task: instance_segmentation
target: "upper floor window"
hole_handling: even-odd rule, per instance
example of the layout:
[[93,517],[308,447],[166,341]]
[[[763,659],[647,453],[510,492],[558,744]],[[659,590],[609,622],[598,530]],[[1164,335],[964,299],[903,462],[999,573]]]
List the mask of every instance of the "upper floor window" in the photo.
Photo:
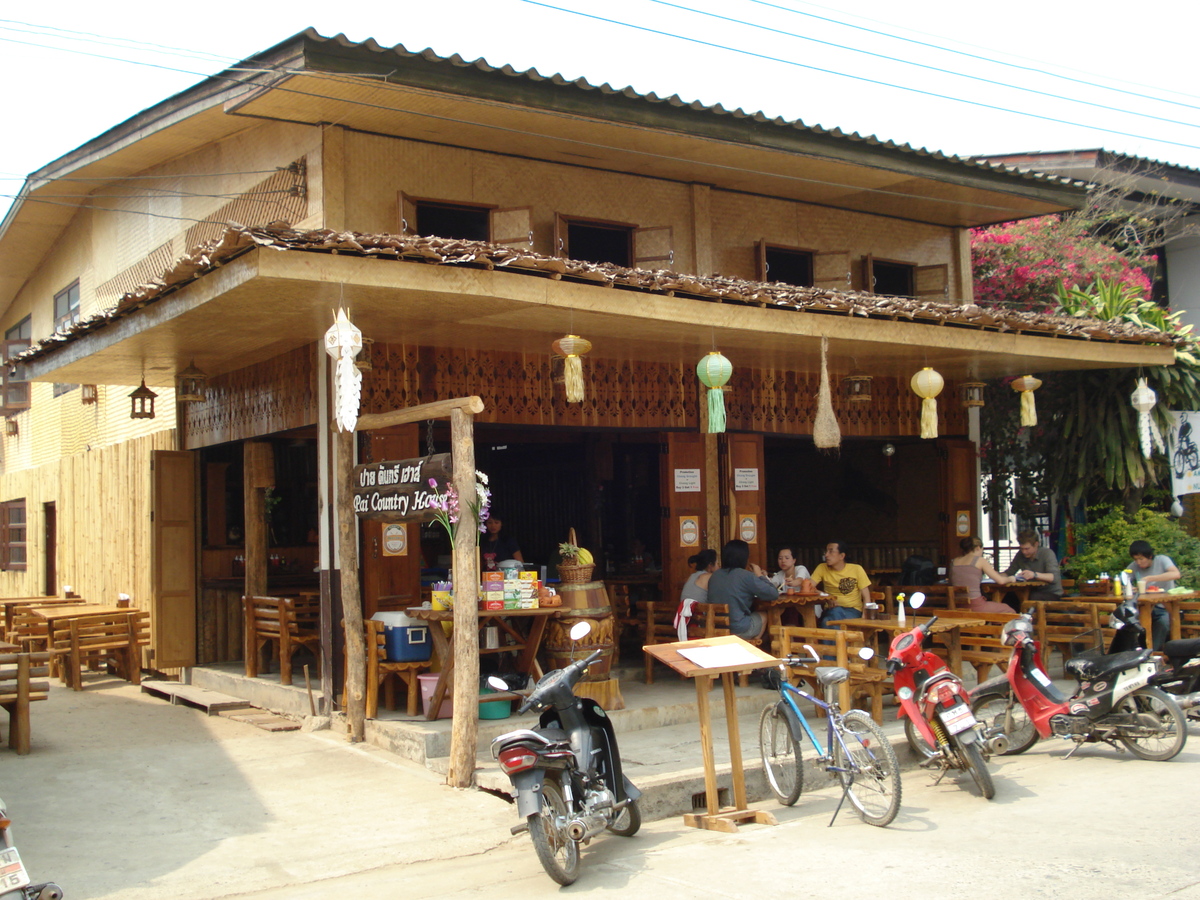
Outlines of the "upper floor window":
[[0,568],[11,570],[25,570],[27,561],[26,552],[26,499],[20,499],[0,503]]
[[416,201],[416,232],[422,235],[480,241],[488,241],[490,237],[489,209],[483,207],[479,207],[422,201]]
[[610,263],[618,266],[657,269],[671,266],[674,260],[672,226],[655,226],[643,227],[615,222],[588,219],[556,214],[553,255],[576,260],[598,263]]
[[31,316],[27,316],[14,326],[5,332],[5,341],[27,340],[31,340],[32,335],[31,328]]
[[766,282],[782,282],[793,286],[810,287],[814,285],[814,252],[771,244],[761,241],[756,244],[757,256],[757,279]]
[[455,239],[472,240],[532,249],[531,207],[496,208],[488,206],[415,198],[400,191],[399,198],[401,233],[415,234]]
[[79,317],[80,289],[79,281],[77,280],[69,286],[54,296],[54,304],[55,326],[58,329],[76,322]]
[[[11,366],[5,364],[0,369],[0,415],[11,415],[30,407],[30,389],[23,364]],[[0,350],[0,356],[5,361],[29,348],[31,340],[31,317],[27,316],[14,326],[5,332],[5,340]]]

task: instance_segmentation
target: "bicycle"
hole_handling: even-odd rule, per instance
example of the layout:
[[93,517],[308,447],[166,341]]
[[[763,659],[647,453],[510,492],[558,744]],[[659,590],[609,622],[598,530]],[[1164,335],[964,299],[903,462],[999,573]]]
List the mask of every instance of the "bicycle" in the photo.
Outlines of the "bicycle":
[[[817,753],[817,762],[839,778],[843,791],[830,823],[831,827],[847,797],[865,822],[881,827],[893,821],[899,809],[902,789],[897,758],[891,745],[879,727],[867,713],[854,709],[842,714],[836,699],[837,686],[849,678],[849,670],[839,667],[819,667],[815,670],[817,681],[825,688],[826,699],[822,700],[790,684],[788,680],[788,667],[821,660],[813,648],[806,644],[812,660],[797,656],[786,657],[780,662],[779,700],[763,710],[759,724],[760,754],[769,785],[779,801],[787,807],[797,802],[803,788],[803,762],[800,745],[805,733]],[[796,697],[808,700],[827,713],[827,752],[822,746],[797,702]]]

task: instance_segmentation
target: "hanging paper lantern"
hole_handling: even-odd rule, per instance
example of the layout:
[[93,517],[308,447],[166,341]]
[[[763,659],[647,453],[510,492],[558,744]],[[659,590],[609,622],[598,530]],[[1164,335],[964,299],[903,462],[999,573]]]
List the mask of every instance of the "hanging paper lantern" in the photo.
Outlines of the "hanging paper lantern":
[[1020,425],[1032,427],[1037,425],[1036,409],[1033,392],[1042,385],[1042,381],[1030,375],[1016,378],[1011,384],[1013,390],[1021,392]]
[[821,368],[817,407],[813,425],[814,446],[822,450],[835,450],[840,448],[840,429],[832,403],[827,361],[828,338],[821,339]]
[[724,433],[726,425],[726,415],[722,387],[730,380],[732,373],[732,363],[719,352],[714,350],[710,352],[697,363],[697,374],[700,381],[708,388],[708,433]]
[[1148,387],[1147,379],[1143,377],[1137,379],[1137,386],[1131,395],[1131,402],[1133,407],[1138,413],[1138,428],[1142,453],[1145,458],[1149,458],[1152,453],[1152,446],[1165,453],[1165,446],[1158,428],[1151,417],[1150,413],[1157,401],[1156,393]]
[[941,375],[930,367],[925,367],[913,375],[910,383],[912,390],[923,399],[920,422],[920,437],[924,439],[932,439],[938,437],[937,422],[937,409],[936,398],[944,386],[944,381]]
[[592,349],[592,344],[587,340],[577,335],[569,334],[551,343],[552,349],[564,358],[564,382],[567,402],[575,403],[584,401],[584,387],[581,357]]
[[362,332],[350,322],[344,308],[338,308],[334,324],[327,331],[324,337],[325,349],[336,362],[334,372],[334,383],[335,421],[340,431],[353,431],[358,417],[361,392],[362,372],[354,366],[354,358],[362,349]]

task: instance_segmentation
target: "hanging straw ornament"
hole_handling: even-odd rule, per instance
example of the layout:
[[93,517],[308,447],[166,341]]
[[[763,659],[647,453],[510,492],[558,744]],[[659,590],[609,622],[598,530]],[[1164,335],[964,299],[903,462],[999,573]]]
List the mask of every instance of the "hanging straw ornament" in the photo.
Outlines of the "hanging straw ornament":
[[1020,425],[1032,427],[1037,425],[1037,418],[1035,402],[1033,392],[1042,386],[1042,381],[1030,375],[1015,378],[1011,385],[1014,390],[1021,393],[1020,419]]
[[1156,448],[1165,454],[1165,445],[1159,429],[1150,414],[1157,401],[1156,393],[1148,387],[1147,378],[1141,377],[1137,379],[1137,385],[1131,396],[1132,407],[1138,412],[1138,428],[1141,448],[1144,458],[1151,458],[1152,448]]
[[836,450],[840,448],[840,428],[832,406],[831,392],[827,362],[828,337],[821,340],[821,367],[817,409],[813,426],[813,440],[816,447],[823,450]]
[[697,375],[702,384],[709,388],[707,400],[708,406],[708,433],[724,433],[726,428],[726,413],[722,387],[730,380],[732,373],[732,363],[717,350],[710,352],[697,363]]
[[585,396],[581,356],[592,349],[592,343],[578,335],[568,334],[552,343],[552,350],[564,358],[564,384],[567,402],[575,403],[582,402]]
[[334,379],[334,390],[335,420],[339,431],[353,431],[358,417],[361,393],[362,372],[354,365],[354,359],[362,348],[362,332],[351,323],[344,308],[338,308],[334,323],[327,331],[324,338],[326,352],[335,360]]
[[937,414],[937,406],[936,399],[945,384],[941,375],[930,367],[925,367],[913,375],[910,383],[912,389],[922,400],[922,405],[920,423],[920,437],[924,439],[933,439],[938,437]]

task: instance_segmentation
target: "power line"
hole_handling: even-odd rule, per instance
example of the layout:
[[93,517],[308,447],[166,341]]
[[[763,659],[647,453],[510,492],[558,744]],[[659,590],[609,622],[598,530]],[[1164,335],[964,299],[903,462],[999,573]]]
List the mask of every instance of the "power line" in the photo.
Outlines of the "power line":
[[539,0],[520,0],[529,4],[585,18],[729,52],[858,81],[877,86],[900,90],[937,99],[947,100],[998,112],[1028,117],[1057,124],[1083,128],[1140,140],[1146,140],[1200,151],[1200,146],[1161,138],[1153,138],[1148,136],[1095,125],[1090,125],[1036,113],[1019,111],[979,101],[942,94],[917,88],[894,84],[880,80],[824,68],[699,39],[579,11],[556,6]]
[[[48,180],[70,182],[104,182],[142,180],[160,180],[184,178],[205,178],[228,177],[257,174],[272,174],[289,170],[293,167],[287,166],[264,170],[251,170],[236,172],[202,173],[187,173],[156,175],[98,176],[85,177],[69,176],[56,177]],[[25,180],[31,176],[15,173],[2,173],[0,180]]]
[[[235,58],[215,54],[200,50],[173,47],[114,36],[72,30],[7,19],[0,19],[0,28],[18,33],[65,40],[83,41],[125,49],[138,49],[144,52],[149,52],[188,57],[226,63],[236,62]],[[39,30],[33,31],[10,26],[20,25]]]

